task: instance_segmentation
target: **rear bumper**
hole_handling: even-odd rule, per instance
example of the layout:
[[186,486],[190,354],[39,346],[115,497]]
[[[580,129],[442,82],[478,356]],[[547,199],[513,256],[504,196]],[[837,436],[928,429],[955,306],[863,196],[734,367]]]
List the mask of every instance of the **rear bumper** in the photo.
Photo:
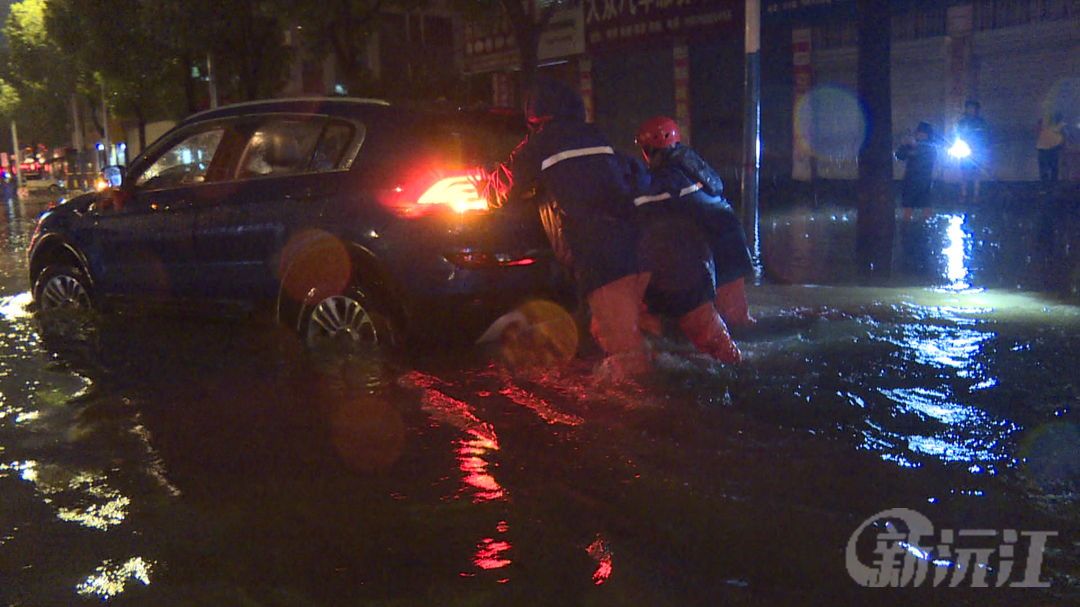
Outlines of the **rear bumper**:
[[481,269],[467,269],[455,268],[451,279],[439,285],[439,289],[432,292],[415,292],[407,298],[406,308],[408,316],[407,340],[420,342],[451,342],[474,341],[499,317],[528,301],[539,299],[553,301],[569,309],[575,305],[573,284],[568,275],[554,260],[550,252],[546,252],[545,256],[526,266],[516,266]]

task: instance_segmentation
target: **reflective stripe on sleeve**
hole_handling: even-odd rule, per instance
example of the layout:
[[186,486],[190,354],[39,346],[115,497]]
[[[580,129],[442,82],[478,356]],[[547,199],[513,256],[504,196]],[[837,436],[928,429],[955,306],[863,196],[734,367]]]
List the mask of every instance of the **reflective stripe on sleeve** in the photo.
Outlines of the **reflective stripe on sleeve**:
[[544,170],[563,160],[582,156],[606,154],[614,155],[614,149],[610,146],[597,146],[594,147],[566,150],[553,155],[543,160],[541,166],[541,170]]
[[636,197],[633,202],[634,202],[635,206],[640,206],[647,203],[654,202],[671,198],[671,194],[667,192],[655,195],[648,195]]
[[[656,195],[647,195],[636,197],[633,202],[637,206],[653,202],[670,199],[673,196],[668,192],[664,192]],[[679,193],[680,198],[698,191],[703,188],[703,184],[699,182],[692,185],[682,188]]]
[[679,196],[682,197],[690,194],[700,190],[703,188],[703,184],[700,181],[690,186],[685,187],[680,190]]

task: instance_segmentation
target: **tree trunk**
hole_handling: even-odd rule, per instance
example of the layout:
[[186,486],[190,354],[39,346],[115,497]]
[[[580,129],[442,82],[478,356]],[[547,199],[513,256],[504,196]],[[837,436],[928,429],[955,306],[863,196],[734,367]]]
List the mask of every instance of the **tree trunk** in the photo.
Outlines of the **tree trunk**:
[[876,283],[889,279],[892,267],[892,252],[895,233],[895,204],[893,195],[892,141],[890,64],[891,48],[891,16],[889,0],[857,0],[858,22],[858,93],[866,109],[867,134],[858,159],[858,210],[856,251],[861,277],[866,282]]

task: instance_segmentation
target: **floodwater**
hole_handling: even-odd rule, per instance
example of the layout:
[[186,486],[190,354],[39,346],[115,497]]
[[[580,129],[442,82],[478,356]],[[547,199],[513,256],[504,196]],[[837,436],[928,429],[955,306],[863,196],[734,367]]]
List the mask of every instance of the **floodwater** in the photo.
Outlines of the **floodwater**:
[[[1033,232],[1006,213],[941,213],[900,222],[895,286],[866,288],[847,279],[854,219],[840,210],[794,210],[762,218],[763,256],[770,271],[748,294],[759,326],[736,333],[747,362],[729,369],[694,355],[676,335],[653,339],[659,369],[639,384],[596,381],[591,371],[600,358],[587,344],[570,362],[528,365],[539,357],[492,347],[385,353],[342,360],[306,355],[289,334],[258,319],[139,314],[39,316],[28,311],[23,254],[34,211],[8,205],[0,260],[0,605],[412,605],[1021,605],[1080,605],[1080,406],[1079,308],[1042,294]],[[921,538],[911,533],[921,519],[933,525]]]

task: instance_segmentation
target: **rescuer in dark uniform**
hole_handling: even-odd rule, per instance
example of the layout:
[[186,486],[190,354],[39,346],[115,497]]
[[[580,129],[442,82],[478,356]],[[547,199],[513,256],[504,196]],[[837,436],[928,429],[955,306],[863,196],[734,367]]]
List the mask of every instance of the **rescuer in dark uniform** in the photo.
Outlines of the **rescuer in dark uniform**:
[[671,118],[656,116],[643,123],[637,131],[636,141],[648,162],[648,171],[637,170],[639,193],[634,200],[642,221],[644,266],[654,274],[646,299],[650,309],[676,317],[679,326],[700,351],[729,364],[739,362],[742,356],[728,332],[727,324],[746,326],[753,324],[745,297],[744,277],[752,271],[752,264],[741,222],[722,195],[723,185],[721,178],[694,150],[681,144],[677,124]]
[[493,206],[517,203],[536,192],[544,225],[559,259],[573,268],[579,290],[591,310],[590,332],[608,356],[604,363],[607,373],[622,378],[647,370],[650,366],[639,324],[643,296],[650,277],[640,267],[636,249],[640,235],[625,158],[616,154],[605,134],[585,120],[584,104],[579,94],[564,83],[540,78],[530,89],[525,110],[531,132],[504,163],[487,178],[488,199]]

